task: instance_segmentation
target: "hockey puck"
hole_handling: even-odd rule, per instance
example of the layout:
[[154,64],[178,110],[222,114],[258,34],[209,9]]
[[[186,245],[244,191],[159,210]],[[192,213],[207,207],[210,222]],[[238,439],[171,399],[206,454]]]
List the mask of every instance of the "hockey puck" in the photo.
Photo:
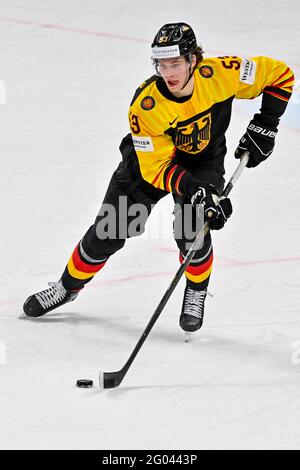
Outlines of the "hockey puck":
[[78,379],[76,383],[77,387],[82,388],[89,388],[93,386],[93,380],[87,379]]

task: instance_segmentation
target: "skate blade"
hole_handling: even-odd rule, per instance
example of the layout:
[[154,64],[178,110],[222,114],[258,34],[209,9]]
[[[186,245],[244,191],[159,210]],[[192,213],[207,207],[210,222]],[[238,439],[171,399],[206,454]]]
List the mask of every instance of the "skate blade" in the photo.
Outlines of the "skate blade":
[[25,313],[21,313],[18,318],[21,319],[28,319],[29,318]]
[[192,333],[190,332],[185,332],[185,340],[184,338],[185,343],[187,343],[191,341],[192,337]]

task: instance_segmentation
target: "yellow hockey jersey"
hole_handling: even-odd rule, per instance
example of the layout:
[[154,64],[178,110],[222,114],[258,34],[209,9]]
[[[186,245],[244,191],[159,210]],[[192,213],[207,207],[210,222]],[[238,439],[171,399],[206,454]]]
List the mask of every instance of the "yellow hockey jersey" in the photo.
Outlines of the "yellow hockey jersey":
[[202,162],[226,153],[225,133],[230,121],[232,103],[233,99],[252,99],[263,93],[261,113],[274,120],[277,125],[291,95],[294,82],[293,72],[285,63],[268,57],[243,58],[234,56],[203,59],[194,72],[194,88],[192,96],[177,98],[169,92],[162,79],[154,76],[147,80],[137,89],[129,109],[129,120],[132,137],[142,178],[157,188],[179,194],[186,194],[186,183],[194,168]]

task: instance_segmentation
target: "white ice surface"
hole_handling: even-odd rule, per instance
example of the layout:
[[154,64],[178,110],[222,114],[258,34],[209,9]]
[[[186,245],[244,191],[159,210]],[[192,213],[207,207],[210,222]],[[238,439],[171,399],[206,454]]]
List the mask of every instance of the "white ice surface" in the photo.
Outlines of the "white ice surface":
[[[210,286],[215,297],[207,299],[204,327],[190,342],[186,344],[178,323],[184,284],[182,280],[120,387],[112,390],[78,389],[74,385],[77,378],[97,378],[99,369],[109,371],[119,369],[128,357],[177,268],[177,251],[173,238],[151,239],[145,237],[129,241],[73,303],[37,320],[18,320],[24,299],[59,277],[73,248],[95,217],[111,174],[120,159],[118,145],[123,135],[128,132],[127,109],[136,87],[152,74],[149,58],[149,44],[156,30],[165,22],[183,20],[193,24],[207,55],[268,55],[285,60],[299,74],[299,24],[300,4],[295,0],[286,2],[254,0],[250,3],[189,0],[114,1],[78,0],[0,0],[0,79],[6,83],[6,105],[0,105],[1,198],[0,403],[0,449],[292,449],[300,447],[300,294],[299,99],[295,96],[281,124],[275,152],[269,160],[255,170],[246,170],[232,193],[234,214],[224,231],[214,234],[215,264]],[[232,153],[254,111],[259,108],[259,100],[254,102],[236,103],[228,136],[227,177],[237,165]],[[162,200],[150,219],[165,221],[164,226],[171,227],[172,199]]]

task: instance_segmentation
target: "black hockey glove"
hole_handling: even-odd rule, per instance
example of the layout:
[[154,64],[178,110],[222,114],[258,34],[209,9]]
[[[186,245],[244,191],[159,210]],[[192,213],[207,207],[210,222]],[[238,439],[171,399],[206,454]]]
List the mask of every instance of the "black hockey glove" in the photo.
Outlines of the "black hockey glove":
[[249,151],[250,155],[247,165],[248,168],[255,167],[260,163],[265,160],[270,156],[273,151],[275,142],[275,138],[278,131],[276,127],[262,124],[254,118],[249,124],[246,132],[240,140],[237,148],[235,152],[235,158],[240,159],[245,151]]
[[205,187],[199,187],[191,198],[191,202],[194,208],[195,207],[197,212],[199,216],[202,216],[204,210],[204,221],[209,223],[210,229],[214,230],[218,230],[222,228],[229,217],[232,213],[232,207],[231,202],[229,198],[219,199],[219,195],[217,189],[213,185],[209,185]]

